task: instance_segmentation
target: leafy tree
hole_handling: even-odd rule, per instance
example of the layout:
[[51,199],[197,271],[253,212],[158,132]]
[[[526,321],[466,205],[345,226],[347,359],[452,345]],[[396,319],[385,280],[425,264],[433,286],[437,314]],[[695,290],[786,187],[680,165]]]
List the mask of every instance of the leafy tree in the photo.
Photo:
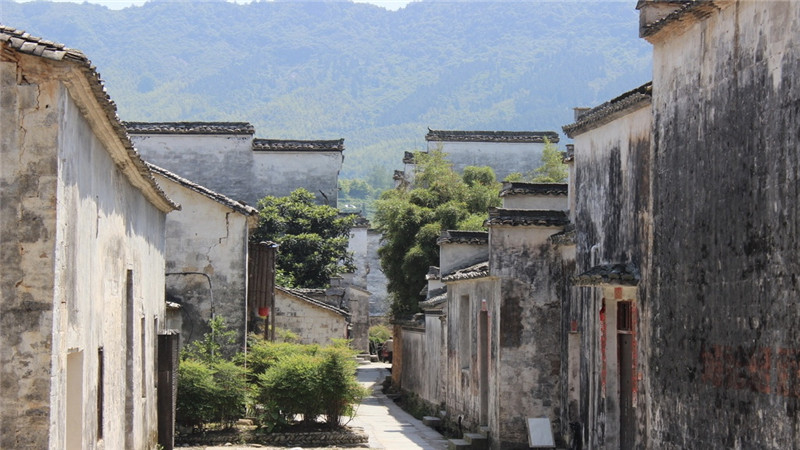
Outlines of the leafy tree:
[[485,167],[466,167],[462,176],[455,172],[440,148],[426,153],[416,151],[414,187],[402,187],[384,192],[377,204],[376,218],[378,229],[383,233],[384,243],[379,252],[382,268],[388,279],[387,289],[392,297],[392,315],[398,318],[418,311],[419,294],[425,283],[425,275],[430,265],[438,265],[439,251],[436,241],[442,230],[455,229],[482,229],[487,207],[500,205],[498,194],[500,186],[491,168]]
[[563,162],[563,157],[556,145],[545,139],[545,145],[541,159],[542,165],[534,170],[533,182],[546,183],[562,183],[567,181],[568,175],[568,168]]
[[517,172],[510,174],[506,177],[505,181],[527,181],[537,183],[563,183],[567,181],[568,175],[568,169],[567,165],[563,163],[563,157],[557,146],[545,138],[545,145],[541,159],[542,164],[534,170],[525,174]]
[[354,216],[342,216],[335,208],[325,205],[316,205],[313,193],[300,187],[287,197],[268,196],[258,202],[258,206],[260,218],[258,227],[251,238],[254,242],[269,241],[275,242],[280,245],[276,262],[276,283],[293,287],[317,288],[327,286],[331,276],[353,269],[352,256],[347,252],[349,232],[354,222]]

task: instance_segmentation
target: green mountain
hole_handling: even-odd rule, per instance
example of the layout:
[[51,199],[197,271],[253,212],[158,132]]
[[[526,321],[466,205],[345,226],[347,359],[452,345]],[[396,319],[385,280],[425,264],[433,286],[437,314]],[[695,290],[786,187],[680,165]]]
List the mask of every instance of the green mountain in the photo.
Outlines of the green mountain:
[[0,22],[84,51],[98,68],[123,121],[249,121],[255,125],[258,137],[282,139],[345,139],[346,155],[342,178],[386,176],[401,165],[403,151],[424,148],[427,129],[493,130],[555,130],[572,121],[572,107],[596,105],[651,79],[650,45],[637,37],[638,19],[634,1],[415,2],[396,12],[362,3],[277,1],[236,4],[219,1],[189,2],[155,1],[117,11],[90,4],[37,2],[23,3],[0,0]]

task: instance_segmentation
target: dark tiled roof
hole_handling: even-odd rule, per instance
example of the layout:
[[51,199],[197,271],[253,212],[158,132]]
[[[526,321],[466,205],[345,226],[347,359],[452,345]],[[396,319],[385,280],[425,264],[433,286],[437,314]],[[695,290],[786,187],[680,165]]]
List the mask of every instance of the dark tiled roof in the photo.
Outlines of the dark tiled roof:
[[228,207],[235,211],[248,216],[257,214],[258,212],[255,208],[241,203],[188,180],[177,175],[162,168],[149,163],[146,163],[152,171],[184,187],[200,194]]
[[560,183],[537,183],[515,182],[503,182],[503,186],[500,192],[500,197],[515,195],[533,195],[562,196],[566,196],[568,192],[568,185]]
[[426,280],[439,279],[440,277],[440,268],[436,266],[429,266],[429,269],[427,274],[426,275]]
[[396,180],[403,180],[405,177],[405,172],[400,170],[395,170],[393,175],[393,179]]
[[414,164],[416,163],[415,158],[415,154],[412,152],[406,151],[404,152],[403,163],[406,164]]
[[608,123],[630,111],[633,109],[638,108],[651,102],[652,92],[652,82],[648,82],[641,86],[587,111],[579,116],[576,122],[565,126],[562,129],[570,138]]
[[559,137],[557,133],[552,131],[454,131],[432,130],[430,129],[426,136],[426,141],[450,141],[473,142],[500,142],[523,143],[544,143],[545,139],[549,140],[552,143],[559,143]]
[[124,124],[130,134],[173,134],[202,135],[254,134],[254,126],[247,122],[124,122]]
[[0,42],[17,52],[31,55],[54,61],[61,61],[75,64],[80,70],[88,82],[95,99],[105,115],[110,125],[132,161],[136,171],[146,185],[160,197],[163,204],[160,209],[167,210],[173,210],[181,208],[167,197],[158,184],[139,154],[134,148],[127,133],[118,116],[116,106],[107,93],[99,73],[85,54],[78,50],[69,48],[64,45],[33,36],[21,30],[6,26],[0,24]]
[[593,267],[587,271],[573,278],[573,284],[580,286],[607,285],[616,285],[633,286],[637,285],[640,278],[638,270],[633,264],[608,264]]
[[570,224],[565,227],[563,231],[552,235],[549,239],[552,244],[556,245],[565,246],[576,245],[576,233],[575,229],[574,224]]
[[442,281],[445,282],[459,281],[487,277],[489,274],[489,265],[488,261],[485,261],[456,271],[451,274],[442,277]]
[[340,152],[344,151],[344,139],[334,140],[285,140],[263,139],[253,139],[253,151],[296,151],[319,152]]
[[440,237],[436,240],[438,245],[447,244],[468,244],[483,245],[488,244],[488,232],[480,231],[448,230],[442,232]]
[[420,308],[427,312],[428,311],[441,311],[447,302],[447,294],[446,290],[438,295],[437,295],[419,303]]
[[560,226],[565,226],[570,223],[566,212],[562,211],[540,210],[516,210],[497,208],[489,208],[489,218],[486,223],[490,226],[495,225],[530,226],[543,226],[547,227]]
[[[647,38],[655,35],[662,30],[672,24],[688,20],[693,20],[702,19],[708,17],[711,13],[719,8],[713,0],[673,0],[668,3],[679,4],[683,5],[660,20],[647,24],[640,30],[640,37]],[[637,5],[637,10],[645,3],[640,1]]]
[[305,295],[306,290],[302,289],[293,289],[280,286],[276,286],[276,289],[293,296],[304,301],[346,317],[349,316],[349,312],[345,310],[331,305],[321,301]]

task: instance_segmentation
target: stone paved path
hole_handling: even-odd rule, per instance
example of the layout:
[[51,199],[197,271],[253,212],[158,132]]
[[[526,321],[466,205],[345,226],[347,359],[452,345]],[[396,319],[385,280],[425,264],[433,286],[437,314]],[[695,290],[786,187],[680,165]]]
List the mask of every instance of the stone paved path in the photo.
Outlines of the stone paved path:
[[[356,415],[347,425],[355,427],[362,427],[369,436],[369,444],[360,447],[390,450],[447,450],[447,441],[441,434],[426,426],[409,414],[404,411],[381,392],[381,384],[388,374],[388,365],[383,363],[370,363],[359,366],[357,374],[359,383],[372,390],[373,394],[364,400],[357,410]],[[266,450],[285,450],[287,447],[269,447],[254,444],[245,446],[239,445],[199,447],[175,447],[190,450],[250,450],[254,448],[260,448]],[[340,447],[325,447],[323,448],[302,448],[302,450],[336,450]],[[296,450],[301,447],[291,447]]]
[[375,448],[391,450],[422,449],[429,450],[443,450],[447,448],[447,441],[442,435],[404,411],[390,399],[382,393],[380,384],[389,374],[387,369],[388,365],[383,363],[373,363],[360,366],[358,370],[358,379],[361,384],[373,390],[373,395],[363,401],[350,425],[362,427],[369,435],[369,448]]

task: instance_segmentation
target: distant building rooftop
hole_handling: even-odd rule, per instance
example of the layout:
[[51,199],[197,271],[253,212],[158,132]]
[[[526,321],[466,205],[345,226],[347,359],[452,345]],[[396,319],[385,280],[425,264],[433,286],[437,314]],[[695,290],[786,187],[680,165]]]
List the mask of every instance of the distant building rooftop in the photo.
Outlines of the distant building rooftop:
[[247,122],[123,122],[129,134],[192,134],[211,135],[234,134],[254,134],[254,129],[253,125]]
[[553,131],[454,131],[432,130],[430,128],[426,136],[426,141],[474,142],[496,142],[519,143],[543,143],[547,140],[552,143],[559,143],[559,134]]

